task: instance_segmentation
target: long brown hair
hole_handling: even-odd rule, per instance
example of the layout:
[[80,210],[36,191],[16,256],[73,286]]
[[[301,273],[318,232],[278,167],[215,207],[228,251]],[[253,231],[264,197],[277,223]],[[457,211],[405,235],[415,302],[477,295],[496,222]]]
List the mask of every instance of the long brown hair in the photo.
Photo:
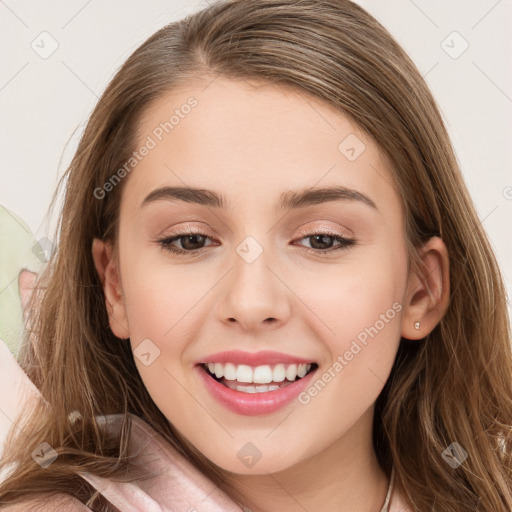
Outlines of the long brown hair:
[[[392,372],[376,404],[373,439],[378,461],[389,476],[392,465],[396,471],[396,484],[414,511],[470,512],[512,510],[512,360],[509,325],[504,286],[497,263],[466,188],[436,102],[417,68],[389,33],[363,9],[347,0],[224,0],[157,31],[131,55],[107,87],[90,118],[75,155],[63,179],[65,198],[58,230],[58,247],[38,282],[26,339],[19,357],[20,364],[45,398],[30,411],[24,411],[11,431],[1,468],[18,461],[10,477],[0,485],[0,504],[61,492],[86,501],[88,490],[77,472],[84,471],[122,480],[131,461],[127,451],[128,421],[119,439],[104,435],[95,415],[131,413],[140,416],[214,480],[221,477],[221,470],[189,448],[151,399],[137,371],[129,341],[118,339],[110,330],[102,287],[93,263],[91,248],[94,237],[115,242],[123,180],[99,201],[94,193],[128,160],[135,148],[138,120],[149,104],[179,85],[216,74],[236,80],[252,79],[291,86],[300,93],[308,93],[337,108],[371,136],[389,160],[403,202],[407,249],[412,270],[421,272],[417,250],[430,236],[440,235],[449,250],[451,295],[448,311],[433,331],[421,342],[401,341]],[[32,451],[45,440],[58,452],[58,458],[44,470],[31,457]],[[455,470],[440,455],[454,441],[469,454]]]

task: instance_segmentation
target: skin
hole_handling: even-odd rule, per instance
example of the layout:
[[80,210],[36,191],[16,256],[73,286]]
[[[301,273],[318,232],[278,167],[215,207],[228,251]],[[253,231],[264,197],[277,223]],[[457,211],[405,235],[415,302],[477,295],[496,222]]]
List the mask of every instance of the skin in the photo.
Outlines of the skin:
[[[311,96],[280,86],[233,81],[218,77],[209,85],[197,82],[168,94],[146,109],[138,127],[140,146],[156,126],[194,95],[199,104],[131,171],[122,194],[117,258],[110,245],[96,239],[91,250],[104,287],[111,328],[119,338],[129,338],[133,349],[148,338],[161,353],[148,367],[135,358],[142,380],[158,407],[187,440],[213,462],[230,473],[223,490],[253,510],[374,512],[382,507],[389,482],[376,459],[371,439],[374,404],[390,373],[401,336],[412,340],[426,337],[446,310],[448,299],[448,254],[440,238],[432,238],[421,251],[426,270],[425,277],[409,274],[403,227],[403,208],[388,164],[373,140],[338,111]],[[194,362],[216,352],[234,349],[249,351],[274,350],[316,361],[320,377],[367,327],[371,326],[396,303],[401,309],[307,405],[295,401],[273,414],[247,417],[230,412],[212,398],[194,369]],[[377,210],[357,200],[337,200],[285,212],[273,209],[283,191],[338,185],[357,190],[375,201]],[[186,186],[216,190],[224,195],[229,205],[226,210],[165,199],[140,207],[145,197],[160,186]],[[172,254],[157,242],[175,230],[187,233],[187,226],[206,230],[208,237],[185,247],[204,248],[198,256]],[[356,240],[356,244],[323,256],[312,235],[326,230]],[[235,250],[246,236],[253,236],[264,252],[249,265]],[[352,162],[337,147],[349,134],[355,134],[365,145],[365,151]],[[246,467],[236,455],[250,441],[263,455],[253,467]],[[322,251],[339,243],[331,237]],[[172,245],[183,249],[183,238]],[[308,253],[306,249],[317,249],[318,255]]]

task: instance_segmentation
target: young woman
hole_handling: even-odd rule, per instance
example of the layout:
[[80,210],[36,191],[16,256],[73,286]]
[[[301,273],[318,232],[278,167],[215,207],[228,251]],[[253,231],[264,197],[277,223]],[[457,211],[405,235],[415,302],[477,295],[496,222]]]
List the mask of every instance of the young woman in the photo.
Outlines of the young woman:
[[111,82],[94,110],[68,172],[58,245],[33,295],[29,333],[19,362],[45,398],[18,418],[2,463],[11,473],[0,486],[0,503],[7,510],[117,510],[397,512],[401,511],[488,512],[512,510],[512,358],[504,287],[496,261],[466,189],[436,103],[418,71],[389,33],[363,9],[346,0],[227,0],[159,30],[134,52]]

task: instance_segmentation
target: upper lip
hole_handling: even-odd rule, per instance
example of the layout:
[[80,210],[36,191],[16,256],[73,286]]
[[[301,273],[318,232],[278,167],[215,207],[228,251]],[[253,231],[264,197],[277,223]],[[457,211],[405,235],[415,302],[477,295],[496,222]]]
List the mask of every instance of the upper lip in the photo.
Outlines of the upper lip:
[[286,364],[302,364],[315,363],[312,360],[284,353],[272,351],[249,352],[236,350],[237,351],[225,351],[209,355],[197,361],[196,364],[211,363],[224,363],[243,364],[256,367],[262,365],[273,365],[281,363]]

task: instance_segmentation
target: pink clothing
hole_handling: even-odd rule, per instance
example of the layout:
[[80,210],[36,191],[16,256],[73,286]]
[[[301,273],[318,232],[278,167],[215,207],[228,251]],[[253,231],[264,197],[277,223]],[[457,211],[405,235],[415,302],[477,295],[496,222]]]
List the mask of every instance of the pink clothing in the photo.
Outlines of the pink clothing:
[[[96,488],[111,503],[124,512],[241,512],[242,508],[221,491],[202,473],[179,453],[147,423],[135,415],[130,415],[132,422],[132,433],[130,440],[130,454],[137,453],[137,461],[140,466],[158,474],[156,477],[134,483],[117,483],[86,473],[80,475]],[[112,415],[107,417],[108,428],[118,429],[123,415]]]
[[[186,459],[148,424],[140,418],[130,414],[132,425],[130,440],[130,454],[137,453],[137,462],[157,476],[148,479],[131,483],[119,483],[84,472],[80,474],[111,503],[123,512],[241,512],[245,510],[217,487],[202,473]],[[387,502],[381,512],[410,512],[392,484],[388,490]],[[103,418],[109,430],[118,431],[123,415],[110,415]],[[91,512],[88,507],[76,500],[65,507],[67,512]],[[6,508],[6,512],[25,511],[29,510],[21,505]],[[55,504],[48,503],[42,511],[55,510]],[[393,477],[390,484],[394,483]]]

